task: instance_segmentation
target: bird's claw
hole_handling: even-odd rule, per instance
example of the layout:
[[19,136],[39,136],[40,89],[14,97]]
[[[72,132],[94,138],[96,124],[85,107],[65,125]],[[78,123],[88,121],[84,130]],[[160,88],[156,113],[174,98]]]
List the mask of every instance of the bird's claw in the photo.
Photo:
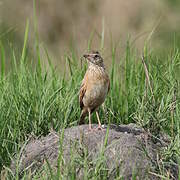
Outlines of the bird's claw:
[[102,131],[106,129],[102,129],[104,128],[100,125],[97,125],[99,126],[95,129],[97,130],[101,130]]
[[107,130],[105,129],[100,125],[99,124],[97,128],[93,128],[90,126],[88,130],[87,134],[90,133],[94,132],[98,130],[105,131],[103,130]]

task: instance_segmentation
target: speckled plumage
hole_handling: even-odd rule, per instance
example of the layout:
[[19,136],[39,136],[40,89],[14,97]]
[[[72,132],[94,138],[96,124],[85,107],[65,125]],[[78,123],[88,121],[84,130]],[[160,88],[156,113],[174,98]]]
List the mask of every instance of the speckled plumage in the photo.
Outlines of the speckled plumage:
[[[110,83],[108,75],[106,72],[103,62],[103,60],[98,52],[99,59],[100,58],[102,59],[98,61],[96,61],[94,60],[96,56],[96,53],[93,53],[86,55],[87,60],[88,59],[89,63],[88,68],[85,75],[81,85],[79,97],[80,106],[82,111],[81,114],[80,120],[80,124],[82,124],[84,123],[84,119],[88,113],[89,111],[89,116],[94,111],[98,112],[97,111],[98,107],[103,103],[108,93],[110,87]],[[99,119],[98,119],[99,125],[100,126],[101,125]],[[97,118],[98,118],[98,114],[97,113]],[[91,124],[90,127],[91,129]]]

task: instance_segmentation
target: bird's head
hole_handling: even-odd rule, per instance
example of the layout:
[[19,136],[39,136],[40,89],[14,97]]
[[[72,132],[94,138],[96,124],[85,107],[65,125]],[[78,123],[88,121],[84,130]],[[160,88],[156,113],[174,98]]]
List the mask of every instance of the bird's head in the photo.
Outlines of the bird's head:
[[98,51],[92,51],[91,53],[85,54],[82,56],[85,58],[91,63],[89,64],[93,64],[101,67],[104,67],[103,60],[103,59]]

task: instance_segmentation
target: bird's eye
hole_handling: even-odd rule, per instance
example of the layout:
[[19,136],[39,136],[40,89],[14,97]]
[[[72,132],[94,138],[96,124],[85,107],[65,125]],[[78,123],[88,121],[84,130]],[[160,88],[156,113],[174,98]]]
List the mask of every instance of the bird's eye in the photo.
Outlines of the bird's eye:
[[95,57],[96,60],[98,57],[98,55],[93,56]]

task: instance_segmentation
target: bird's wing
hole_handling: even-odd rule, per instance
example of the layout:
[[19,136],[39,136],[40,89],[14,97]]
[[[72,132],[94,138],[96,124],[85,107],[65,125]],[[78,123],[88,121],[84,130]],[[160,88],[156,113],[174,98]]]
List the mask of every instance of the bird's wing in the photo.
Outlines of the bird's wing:
[[83,98],[85,94],[86,90],[86,83],[82,82],[80,89],[79,98],[80,107],[82,110],[84,106],[83,102]]

